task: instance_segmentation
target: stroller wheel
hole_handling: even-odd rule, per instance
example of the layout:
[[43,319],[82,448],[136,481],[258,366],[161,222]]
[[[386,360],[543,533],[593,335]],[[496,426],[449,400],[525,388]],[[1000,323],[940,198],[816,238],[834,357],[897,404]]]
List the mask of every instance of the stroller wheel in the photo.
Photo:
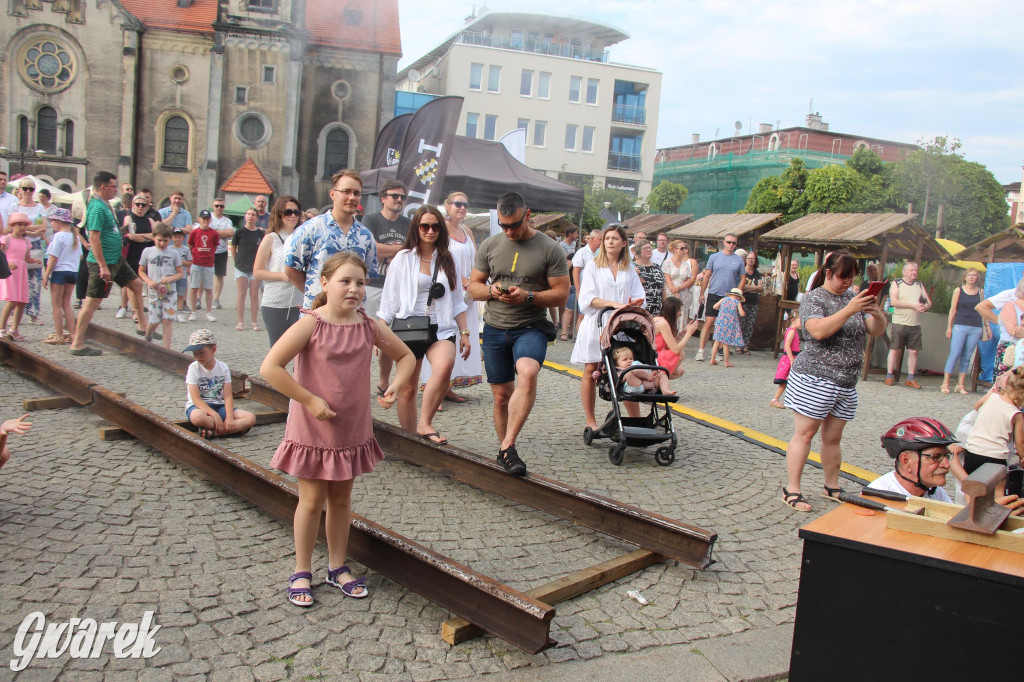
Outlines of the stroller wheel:
[[675,460],[674,447],[666,447],[657,448],[655,455],[655,461],[661,466],[670,466]]
[[593,441],[594,435],[594,430],[590,427],[586,427],[583,433],[583,440],[586,445],[591,445]]
[[609,461],[614,465],[618,466],[622,464],[624,455],[625,445],[621,444],[614,445],[609,448]]

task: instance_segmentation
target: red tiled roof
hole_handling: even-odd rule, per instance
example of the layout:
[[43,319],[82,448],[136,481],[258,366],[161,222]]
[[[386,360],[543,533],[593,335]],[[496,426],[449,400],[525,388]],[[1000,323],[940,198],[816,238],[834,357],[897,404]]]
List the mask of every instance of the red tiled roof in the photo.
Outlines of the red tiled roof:
[[[306,0],[306,28],[313,44],[379,52],[401,56],[401,46],[398,4],[396,0]],[[346,21],[346,11],[352,19],[358,14],[358,23],[352,25]]]
[[240,168],[221,186],[221,191],[248,194],[273,194],[275,190],[255,163],[251,159],[244,162]]
[[177,0],[120,0],[121,4],[147,27],[179,30],[212,35],[214,32],[212,24],[217,18],[217,0],[193,0],[192,5],[186,8],[177,7]]

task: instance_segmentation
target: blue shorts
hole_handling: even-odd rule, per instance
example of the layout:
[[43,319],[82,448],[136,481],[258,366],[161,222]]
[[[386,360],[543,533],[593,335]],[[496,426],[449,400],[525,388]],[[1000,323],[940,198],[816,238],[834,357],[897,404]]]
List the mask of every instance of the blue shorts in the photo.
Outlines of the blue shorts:
[[812,419],[823,420],[830,415],[848,422],[854,418],[858,404],[858,396],[856,388],[841,387],[828,380],[812,375],[795,373],[791,371],[789,375],[783,403],[785,407]]
[[72,285],[76,284],[78,271],[55,271],[51,273],[50,283],[54,285]]
[[177,296],[186,296],[188,292],[189,285],[188,281],[188,277],[183,277],[185,278],[180,279],[175,282]]
[[568,310],[572,310],[576,309],[576,287],[571,285],[569,295],[565,307]]
[[548,343],[544,333],[537,329],[530,327],[515,329],[502,329],[491,326],[485,323],[483,331],[482,348],[488,384],[502,384],[514,381],[516,373],[515,365],[519,358],[527,357],[536,360],[540,365],[544,362]]
[[[216,410],[222,419],[222,420],[226,419],[226,410],[224,404],[207,403],[210,407]],[[199,409],[197,406],[194,405],[187,408],[186,413],[186,418],[190,420],[190,415],[192,411]]]

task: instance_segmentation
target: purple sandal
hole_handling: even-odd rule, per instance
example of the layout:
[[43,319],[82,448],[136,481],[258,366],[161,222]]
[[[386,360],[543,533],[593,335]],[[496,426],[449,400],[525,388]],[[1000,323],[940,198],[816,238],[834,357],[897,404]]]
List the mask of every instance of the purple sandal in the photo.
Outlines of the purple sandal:
[[[297,588],[290,587],[287,589],[288,601],[292,604],[301,607],[308,607],[312,606],[314,602],[310,586]],[[312,581],[312,572],[304,571],[295,573],[290,576],[289,581],[292,585],[296,580],[305,579]],[[310,601],[300,601],[295,598],[302,595],[309,595]]]
[[[326,583],[339,588],[346,596],[359,599],[369,596],[369,591],[366,585],[365,576],[345,583],[338,582],[338,577],[342,574],[350,571],[349,566],[342,566],[334,569],[328,569],[327,574]],[[363,588],[362,594],[355,594],[356,588]]]

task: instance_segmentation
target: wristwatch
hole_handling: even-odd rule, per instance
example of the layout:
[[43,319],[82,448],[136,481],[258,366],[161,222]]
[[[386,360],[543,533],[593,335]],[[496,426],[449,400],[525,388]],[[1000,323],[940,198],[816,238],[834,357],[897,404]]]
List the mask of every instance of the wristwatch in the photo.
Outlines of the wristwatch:
[[531,305],[535,302],[534,301],[535,296],[533,291],[527,293],[526,302],[527,305]]

